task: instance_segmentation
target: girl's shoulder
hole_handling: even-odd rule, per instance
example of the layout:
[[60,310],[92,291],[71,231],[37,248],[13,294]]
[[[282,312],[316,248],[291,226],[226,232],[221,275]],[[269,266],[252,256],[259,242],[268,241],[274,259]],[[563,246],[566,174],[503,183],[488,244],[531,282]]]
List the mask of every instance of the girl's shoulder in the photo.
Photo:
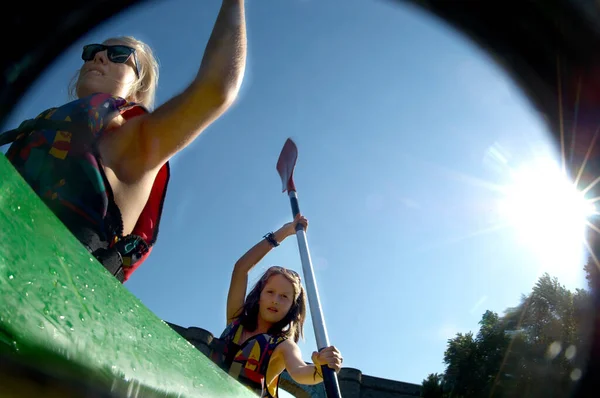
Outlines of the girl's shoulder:
[[225,328],[221,334],[220,338],[223,339],[236,333],[236,331],[240,329],[239,327],[241,323],[241,322],[240,318],[235,318],[228,324],[227,324]]
[[292,339],[286,338],[281,338],[274,346],[274,354],[280,355],[284,355],[293,354],[300,351],[299,346]]

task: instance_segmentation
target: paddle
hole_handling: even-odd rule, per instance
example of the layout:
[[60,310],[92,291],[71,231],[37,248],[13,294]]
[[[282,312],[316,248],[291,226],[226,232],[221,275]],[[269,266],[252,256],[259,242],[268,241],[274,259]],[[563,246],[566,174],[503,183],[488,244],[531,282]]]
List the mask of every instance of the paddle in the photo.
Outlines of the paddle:
[[[309,304],[317,344],[319,351],[329,346],[328,338],[313,269],[305,231],[299,223],[296,228],[296,232]],[[293,178],[293,174],[297,158],[298,152],[297,148],[294,142],[288,138],[284,145],[277,163],[277,170],[282,180],[284,193],[287,189],[291,203],[292,211],[294,217],[300,213],[299,203]],[[338,380],[335,371],[327,366],[321,366],[326,394],[328,398],[339,398],[341,395]]]

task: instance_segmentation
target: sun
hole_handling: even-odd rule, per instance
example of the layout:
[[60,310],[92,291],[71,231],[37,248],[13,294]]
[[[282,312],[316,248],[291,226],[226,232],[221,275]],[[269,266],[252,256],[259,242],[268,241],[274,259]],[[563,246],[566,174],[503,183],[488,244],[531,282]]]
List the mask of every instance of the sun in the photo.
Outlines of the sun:
[[568,266],[566,270],[573,271],[572,265],[579,267],[584,252],[587,222],[591,216],[598,214],[593,203],[585,199],[584,194],[576,189],[575,185],[561,170],[559,165],[551,159],[539,160],[532,164],[511,170],[510,181],[503,189],[504,194],[500,204],[501,215],[515,230],[521,241],[535,251],[542,262],[544,270],[552,272]]

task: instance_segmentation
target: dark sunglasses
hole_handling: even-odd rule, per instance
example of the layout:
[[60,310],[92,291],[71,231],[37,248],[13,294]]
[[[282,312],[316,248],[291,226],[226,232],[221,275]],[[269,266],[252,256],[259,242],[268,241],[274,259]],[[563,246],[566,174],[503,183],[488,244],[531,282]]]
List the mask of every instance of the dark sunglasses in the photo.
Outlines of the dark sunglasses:
[[140,78],[140,71],[135,49],[131,47],[123,45],[114,45],[92,44],[83,46],[82,57],[84,61],[92,61],[98,52],[106,50],[108,58],[112,63],[126,63],[132,54],[133,56],[137,78]]

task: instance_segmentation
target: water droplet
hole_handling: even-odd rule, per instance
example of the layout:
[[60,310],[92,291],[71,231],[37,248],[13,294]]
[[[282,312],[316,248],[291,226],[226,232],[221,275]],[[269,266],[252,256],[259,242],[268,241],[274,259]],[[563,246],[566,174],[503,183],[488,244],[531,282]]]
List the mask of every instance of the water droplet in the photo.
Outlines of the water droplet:
[[38,325],[39,329],[43,330],[44,328],[45,330],[45,327],[43,323],[41,321]]
[[89,287],[88,284],[84,284],[84,287],[87,288]]
[[64,320],[65,318],[65,316],[64,315],[60,315],[59,318],[59,319]]
[[50,267],[49,270],[52,275],[56,275],[57,273],[56,269],[52,267]]
[[85,317],[83,313],[81,311],[79,314],[79,319],[83,322],[85,321]]
[[570,345],[566,350],[565,352],[565,356],[567,360],[572,360],[575,356],[577,351],[575,346],[574,345]]
[[152,337],[152,333],[151,335],[149,332],[148,337]]
[[552,343],[551,343],[546,353],[546,357],[549,361],[553,359],[560,353],[562,349],[562,345],[560,342],[556,341]]
[[577,381],[581,378],[582,374],[581,370],[577,368],[571,372],[570,377],[573,381]]

